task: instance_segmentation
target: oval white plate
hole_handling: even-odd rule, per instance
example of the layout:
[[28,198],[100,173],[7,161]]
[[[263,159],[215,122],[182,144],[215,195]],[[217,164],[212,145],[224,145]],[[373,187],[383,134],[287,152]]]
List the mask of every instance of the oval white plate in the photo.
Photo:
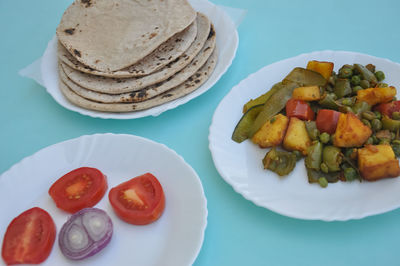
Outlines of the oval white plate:
[[325,189],[320,188],[317,184],[309,184],[307,178],[303,160],[298,162],[293,172],[288,176],[281,178],[271,171],[263,170],[262,159],[267,151],[248,141],[238,144],[231,140],[231,135],[242,114],[242,107],[248,100],[253,99],[266,92],[274,84],[280,81],[295,67],[306,67],[308,60],[330,61],[335,63],[335,71],[344,64],[360,63],[365,64],[372,63],[386,74],[385,82],[400,89],[400,65],[391,61],[363,54],[340,51],[321,51],[297,56],[267,66],[243,80],[231,90],[221,102],[214,113],[209,135],[209,145],[216,168],[222,177],[239,193],[256,204],[286,216],[303,219],[338,220],[358,219],[364,217],[389,211],[400,207],[400,182],[400,178],[382,180],[377,182],[340,182],[330,185]]
[[107,176],[109,189],[124,181],[147,172],[154,174],[162,185],[165,193],[166,203],[165,211],[159,220],[149,225],[143,226],[131,225],[120,220],[114,213],[106,195],[96,206],[106,211],[110,216],[114,225],[114,234],[110,243],[104,250],[92,257],[78,262],[66,259],[62,254],[59,248],[57,239],[49,257],[43,265],[168,265],[172,266],[183,265],[191,265],[199,253],[204,237],[204,233],[207,222],[207,213],[206,200],[201,182],[195,171],[177,153],[163,145],[140,137],[128,135],[98,134],[89,136],[84,136],[56,144],[43,149],[31,156],[24,159],[0,176],[0,200],[1,204],[0,229],[1,242],[8,225],[12,219],[22,212],[34,206],[38,206],[48,211],[55,221],[58,232],[67,219],[69,215],[58,209],[48,194],[48,190],[52,183],[64,174],[76,168],[83,166],[96,167]]
[[55,37],[50,41],[46,49],[42,58],[41,69],[43,83],[48,93],[62,106],[70,110],[75,111],[81,114],[106,119],[131,119],[149,116],[157,116],[166,111],[177,107],[199,96],[211,88],[221,77],[227,70],[231,64],[235,56],[239,40],[236,28],[230,17],[219,7],[206,0],[189,0],[194,9],[207,15],[214,25],[216,32],[216,38],[218,53],[218,61],[214,71],[210,77],[203,85],[193,92],[183,97],[167,103],[145,110],[127,113],[111,113],[88,110],[72,104],[65,98],[59,89],[58,84],[57,57],[57,41]]

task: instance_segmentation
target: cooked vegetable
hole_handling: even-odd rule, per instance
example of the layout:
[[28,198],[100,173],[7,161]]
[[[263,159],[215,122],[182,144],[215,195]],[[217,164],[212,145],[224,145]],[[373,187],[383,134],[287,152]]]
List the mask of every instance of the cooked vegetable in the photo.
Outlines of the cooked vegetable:
[[283,151],[279,151],[274,147],[267,153],[263,160],[264,169],[268,169],[275,172],[276,173],[281,176],[288,175],[294,168],[296,164],[297,159],[295,154],[290,152]]
[[340,114],[341,113],[333,110],[325,109],[320,109],[318,112],[316,120],[316,125],[319,131],[321,132],[325,132],[329,134],[331,134],[335,133]]
[[295,87],[299,86],[296,83],[290,82],[278,83],[279,89],[273,94],[271,96],[265,103],[261,111],[252,125],[249,132],[248,137],[251,138],[261,127],[263,125],[275,115],[281,111],[286,105],[287,100],[289,100]]
[[316,123],[315,121],[305,121],[305,124],[307,132],[311,140],[317,140],[319,138],[320,132],[317,128]]
[[384,115],[381,120],[383,130],[384,129],[385,129],[389,130],[393,132],[398,132],[400,129],[400,122],[399,120],[395,120],[390,118],[385,115]]
[[358,166],[362,176],[365,180],[373,181],[387,177],[397,177],[400,173],[399,162],[396,158],[391,146],[387,145],[366,145],[364,148],[358,149]]
[[249,134],[250,129],[256,118],[263,108],[263,104],[262,104],[251,107],[243,116],[236,126],[234,131],[232,135],[232,140],[233,140],[238,143],[240,143],[247,139]]
[[298,87],[294,89],[292,96],[292,98],[296,100],[311,101],[316,101],[321,99],[320,88],[317,86],[306,86],[304,87]]
[[138,176],[118,185],[110,190],[109,195],[109,200],[114,211],[121,219],[128,223],[138,225],[145,225],[154,222],[160,218],[165,208],[165,199],[164,192],[160,183],[156,177],[150,173],[147,173],[140,176]]
[[305,122],[295,117],[291,117],[289,123],[283,142],[283,147],[287,150],[292,151],[297,150],[301,152],[305,155],[307,154],[307,149],[310,145],[311,144],[311,140],[308,135],[307,131],[305,127]]
[[297,84],[299,85],[297,86],[324,86],[327,84],[327,80],[319,73],[312,70],[306,69],[300,67],[296,67],[284,78],[284,82],[293,82]]
[[347,79],[337,79],[335,84],[334,91],[334,92],[338,98],[342,98],[343,97],[351,94],[352,93],[352,89],[350,83],[351,82]]
[[81,167],[66,174],[57,180],[49,189],[49,194],[55,202],[57,207],[70,213],[74,213],[84,208],[91,207],[98,203],[104,195],[108,187],[105,175],[102,172],[95,168],[85,167]]
[[274,116],[264,124],[256,134],[251,139],[253,143],[258,144],[261,148],[265,148],[275,146],[277,146],[281,144],[285,135],[289,120],[287,117],[281,114],[277,114],[279,115]]
[[44,262],[51,252],[56,236],[56,229],[54,221],[46,211],[38,207],[34,207],[22,213],[11,221],[11,222],[8,226],[3,239],[2,250],[2,256],[6,265],[19,264],[38,264]]
[[289,99],[286,104],[286,115],[289,117],[296,117],[302,120],[308,121],[309,120],[313,120],[314,118],[314,113],[308,103],[302,100]]
[[341,165],[343,155],[340,148],[333,146],[326,146],[323,148],[322,157],[323,162],[328,168],[330,173],[331,172],[335,172],[340,170],[340,163]]
[[340,114],[336,130],[333,145],[339,147],[357,147],[361,146],[365,143],[372,133],[372,130],[367,126],[362,123],[357,117],[357,116],[351,113],[344,114]]
[[329,78],[332,74],[334,66],[335,65],[331,62],[320,61],[312,60],[313,61],[309,61],[306,68],[317,72],[321,74],[325,79],[329,79]]
[[335,101],[337,100],[337,96],[333,93],[327,93],[323,95],[322,99],[318,102],[322,107],[331,109],[338,110],[339,108],[339,104]]
[[320,168],[322,160],[322,156],[323,146],[320,142],[316,141],[308,148],[307,156],[305,159],[305,165],[307,169],[320,170]]
[[381,103],[385,103],[389,102],[393,99],[396,94],[396,88],[392,86],[388,87],[384,87],[380,88],[379,87],[366,89],[357,91],[357,101],[362,101],[366,102],[370,105],[372,106]]
[[113,232],[113,225],[111,220],[104,210],[93,208],[85,208],[72,215],[62,227],[59,234],[59,243],[60,249],[64,256],[72,260],[79,260],[87,258],[94,255],[107,246],[111,239]]
[[243,113],[245,113],[251,108],[257,105],[263,105],[275,92],[281,88],[281,84],[279,83],[277,84],[275,84],[269,91],[253,100],[253,99],[246,103],[243,107]]
[[360,64],[354,64],[354,69],[359,73],[360,73],[362,79],[367,81],[372,85],[370,86],[374,86],[376,85],[378,81],[374,74],[366,67]]
[[395,112],[400,112],[400,101],[391,101],[393,102],[386,103],[382,103],[374,107],[374,110],[379,112],[383,115],[385,115],[389,117],[390,118],[392,118],[392,113]]

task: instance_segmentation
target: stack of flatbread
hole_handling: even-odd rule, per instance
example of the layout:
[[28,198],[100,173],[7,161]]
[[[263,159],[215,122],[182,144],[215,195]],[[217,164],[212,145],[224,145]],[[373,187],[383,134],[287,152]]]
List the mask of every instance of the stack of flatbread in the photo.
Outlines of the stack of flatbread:
[[109,112],[131,112],[151,108],[187,95],[202,85],[213,72],[217,61],[216,36],[213,26],[206,16],[193,10],[187,0],[76,0],[65,12],[57,29],[60,88],[65,97],[75,105],[88,109]]

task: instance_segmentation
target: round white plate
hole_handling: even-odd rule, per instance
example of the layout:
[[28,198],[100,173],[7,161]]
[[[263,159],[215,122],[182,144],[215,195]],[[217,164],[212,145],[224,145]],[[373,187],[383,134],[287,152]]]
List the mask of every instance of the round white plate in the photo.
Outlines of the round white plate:
[[58,233],[61,227],[66,221],[69,215],[57,208],[48,193],[50,186],[60,177],[66,173],[78,167],[85,166],[98,168],[107,176],[109,189],[136,176],[149,172],[155,175],[162,185],[165,193],[166,203],[165,210],[160,219],[151,224],[143,226],[137,226],[126,223],[119,219],[114,213],[106,195],[95,207],[105,210],[112,219],[114,226],[114,233],[110,244],[102,251],[90,258],[80,261],[70,261],[63,256],[58,245],[58,238],[49,257],[43,265],[155,265],[191,265],[195,260],[201,248],[207,221],[207,213],[206,200],[200,179],[194,170],[177,153],[163,145],[140,137],[129,135],[99,134],[95,135],[84,136],[56,144],[43,149],[31,156],[24,159],[0,176],[0,200],[1,204],[0,227],[1,242],[7,227],[11,220],[22,212],[36,205],[48,211],[55,221]]
[[360,63],[365,64],[372,63],[386,74],[385,82],[400,89],[400,65],[391,61],[363,54],[340,51],[321,51],[297,56],[267,66],[243,80],[231,90],[221,102],[214,113],[209,135],[209,145],[216,168],[222,177],[239,193],[256,204],[286,216],[303,219],[338,220],[358,219],[364,217],[389,211],[400,207],[400,178],[387,179],[376,182],[341,182],[330,184],[325,190],[317,184],[308,184],[307,177],[303,160],[298,162],[293,172],[288,176],[280,178],[275,173],[263,169],[262,160],[268,150],[259,148],[248,140],[239,144],[231,140],[231,135],[242,114],[242,107],[248,100],[253,99],[266,92],[274,84],[280,81],[295,67],[306,67],[308,60],[334,61],[336,71],[344,64]]
[[167,103],[145,110],[126,113],[112,113],[88,110],[72,104],[65,98],[59,89],[58,81],[57,58],[57,40],[55,36],[49,43],[42,58],[41,69],[43,83],[48,93],[62,106],[68,109],[88,116],[109,119],[131,119],[149,116],[157,116],[166,111],[177,107],[199,96],[211,88],[221,77],[227,70],[231,64],[235,56],[239,40],[236,28],[232,20],[221,8],[206,0],[189,0],[194,9],[206,15],[212,22],[215,28],[216,34],[216,40],[218,52],[218,61],[214,71],[210,77],[203,85],[193,92],[183,97]]

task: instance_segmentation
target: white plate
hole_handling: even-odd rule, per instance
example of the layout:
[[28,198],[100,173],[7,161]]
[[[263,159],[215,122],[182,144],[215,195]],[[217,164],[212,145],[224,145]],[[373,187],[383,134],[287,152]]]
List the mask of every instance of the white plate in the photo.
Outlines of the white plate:
[[236,124],[242,116],[242,107],[247,101],[264,93],[274,84],[280,81],[295,67],[306,67],[308,60],[330,61],[335,63],[335,71],[344,64],[360,63],[365,64],[371,63],[376,65],[378,70],[383,70],[386,76],[385,82],[400,89],[400,65],[387,60],[363,54],[340,51],[321,51],[297,56],[267,66],[243,80],[229,92],[216,109],[210,129],[209,138],[209,145],[215,165],[221,176],[239,193],[256,204],[286,216],[303,219],[338,220],[358,219],[364,217],[389,211],[400,207],[400,178],[382,180],[377,182],[340,182],[333,184],[324,189],[315,184],[308,183],[303,160],[298,162],[295,169],[288,177],[280,178],[271,171],[263,170],[262,159],[268,150],[259,148],[248,140],[240,144],[231,141],[231,136]]
[[221,77],[225,73],[232,62],[235,56],[239,40],[236,28],[232,20],[221,8],[206,0],[191,0],[189,1],[195,10],[204,13],[213,22],[216,32],[216,40],[218,52],[218,61],[214,71],[210,77],[203,85],[193,92],[183,97],[167,103],[145,110],[127,113],[111,113],[88,110],[72,104],[65,98],[59,89],[58,82],[57,59],[57,41],[55,37],[50,41],[46,49],[42,58],[41,69],[43,83],[47,91],[59,104],[68,109],[88,116],[109,119],[131,119],[149,116],[157,116],[166,111],[177,107],[199,96],[211,88]]
[[205,228],[207,223],[207,213],[206,200],[200,179],[192,168],[185,162],[183,158],[164,145],[137,136],[127,135],[99,134],[98,135],[84,136],[56,144],[43,149],[31,156],[24,159],[0,176],[0,199],[1,205],[0,228],[0,235],[1,241],[8,225],[12,219],[22,212],[34,206],[38,206],[48,211],[55,221],[58,232],[67,219],[69,215],[57,208],[47,192],[52,183],[64,174],[78,167],[85,166],[98,168],[107,176],[109,189],[124,181],[147,172],[151,172],[158,178],[164,189],[166,200],[165,210],[160,219],[150,225],[142,226],[131,225],[120,220],[114,213],[106,195],[96,206],[106,211],[110,216],[114,225],[114,232],[111,242],[104,250],[92,257],[78,262],[70,261],[63,256],[59,248],[57,239],[49,257],[43,265],[168,265],[172,266],[183,265],[192,265],[199,252],[203,241]]

